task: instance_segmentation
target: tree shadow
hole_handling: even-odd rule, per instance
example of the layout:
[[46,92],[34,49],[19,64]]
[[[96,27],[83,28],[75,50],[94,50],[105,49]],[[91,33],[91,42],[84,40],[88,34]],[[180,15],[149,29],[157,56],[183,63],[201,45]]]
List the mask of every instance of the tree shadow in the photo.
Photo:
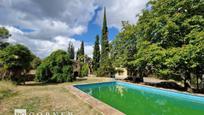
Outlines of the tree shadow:
[[148,82],[144,82],[145,86],[146,85],[157,87],[169,89],[173,89],[181,91],[186,91],[186,89],[182,86],[176,83],[177,82],[167,81],[163,81],[165,82],[152,83]]
[[41,82],[37,82],[32,81],[28,82],[24,83],[26,84],[21,84],[18,86],[42,86],[53,85],[62,84],[60,83],[53,83]]
[[[60,83],[46,82],[40,82],[32,81],[28,81],[26,82],[24,83],[26,84],[19,84],[19,86],[45,86],[52,85],[56,85],[64,83],[67,83],[65,82]],[[78,81],[86,81],[87,79],[87,77],[77,77],[76,80],[75,80],[71,82],[68,83],[76,82],[75,81],[77,82]]]

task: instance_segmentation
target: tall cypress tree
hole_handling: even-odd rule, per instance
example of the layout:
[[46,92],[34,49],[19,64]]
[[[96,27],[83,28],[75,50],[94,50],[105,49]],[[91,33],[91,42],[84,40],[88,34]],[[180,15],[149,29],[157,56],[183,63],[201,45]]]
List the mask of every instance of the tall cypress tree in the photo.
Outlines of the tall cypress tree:
[[112,72],[113,74],[113,69],[112,64],[109,57],[109,47],[108,34],[108,30],[106,16],[106,10],[104,7],[104,16],[102,29],[101,44],[101,53],[100,64],[100,68],[98,72],[97,71],[98,75],[96,76],[111,76]]
[[109,49],[108,36],[108,30],[106,18],[106,10],[104,7],[104,14],[103,25],[102,29],[101,44],[101,64],[104,65],[108,58]]
[[68,45],[68,50],[67,51],[70,57],[70,59],[74,59],[75,55],[73,43],[70,41]]
[[78,61],[80,58],[79,59],[80,55],[80,49],[78,49],[76,53],[76,60]]
[[81,60],[79,61],[84,63],[84,42],[82,40],[80,48],[78,52],[78,60]]
[[93,56],[93,70],[95,71],[99,68],[100,64],[100,52],[99,41],[99,37],[97,34],[95,43],[94,47]]
[[80,53],[80,55],[84,56],[84,42],[82,40],[81,44]]

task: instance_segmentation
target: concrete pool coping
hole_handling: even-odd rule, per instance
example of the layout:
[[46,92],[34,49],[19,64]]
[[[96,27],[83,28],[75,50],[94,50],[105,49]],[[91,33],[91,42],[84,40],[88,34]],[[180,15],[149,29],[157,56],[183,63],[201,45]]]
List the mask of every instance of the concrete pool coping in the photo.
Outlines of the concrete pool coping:
[[70,91],[75,95],[86,103],[87,103],[98,111],[102,113],[102,114],[109,115],[125,115],[125,114],[116,109],[105,103],[99,100],[84,92],[76,87],[75,87],[76,85],[79,86],[87,85],[92,84],[99,84],[115,82],[119,82],[133,85],[147,87],[165,91],[168,91],[181,94],[189,95],[193,96],[200,97],[204,98],[204,95],[203,94],[191,93],[187,92],[183,92],[172,89],[168,89],[155,87],[141,84],[137,84],[129,82],[122,81],[116,80],[113,81],[103,82],[90,83],[86,83],[73,85],[68,87],[69,91]]

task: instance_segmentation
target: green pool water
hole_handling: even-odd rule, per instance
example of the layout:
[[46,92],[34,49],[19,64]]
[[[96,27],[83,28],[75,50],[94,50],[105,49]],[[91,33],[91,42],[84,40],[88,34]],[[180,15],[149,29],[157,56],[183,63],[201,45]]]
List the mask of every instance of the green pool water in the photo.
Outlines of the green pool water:
[[114,83],[107,83],[103,84],[97,84],[78,86],[76,87],[94,97],[111,106],[128,115],[204,115],[204,105],[203,101],[204,99],[203,97],[199,97],[183,94],[167,91],[161,91],[157,89],[144,87],[140,86],[134,86],[121,83],[122,84]]

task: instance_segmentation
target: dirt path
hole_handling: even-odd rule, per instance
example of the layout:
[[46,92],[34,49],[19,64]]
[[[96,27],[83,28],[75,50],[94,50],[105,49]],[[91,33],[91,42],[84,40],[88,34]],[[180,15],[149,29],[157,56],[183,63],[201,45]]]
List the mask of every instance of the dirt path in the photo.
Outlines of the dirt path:
[[153,83],[157,83],[162,82],[167,80],[161,80],[156,78],[150,77],[144,77],[144,82]]

